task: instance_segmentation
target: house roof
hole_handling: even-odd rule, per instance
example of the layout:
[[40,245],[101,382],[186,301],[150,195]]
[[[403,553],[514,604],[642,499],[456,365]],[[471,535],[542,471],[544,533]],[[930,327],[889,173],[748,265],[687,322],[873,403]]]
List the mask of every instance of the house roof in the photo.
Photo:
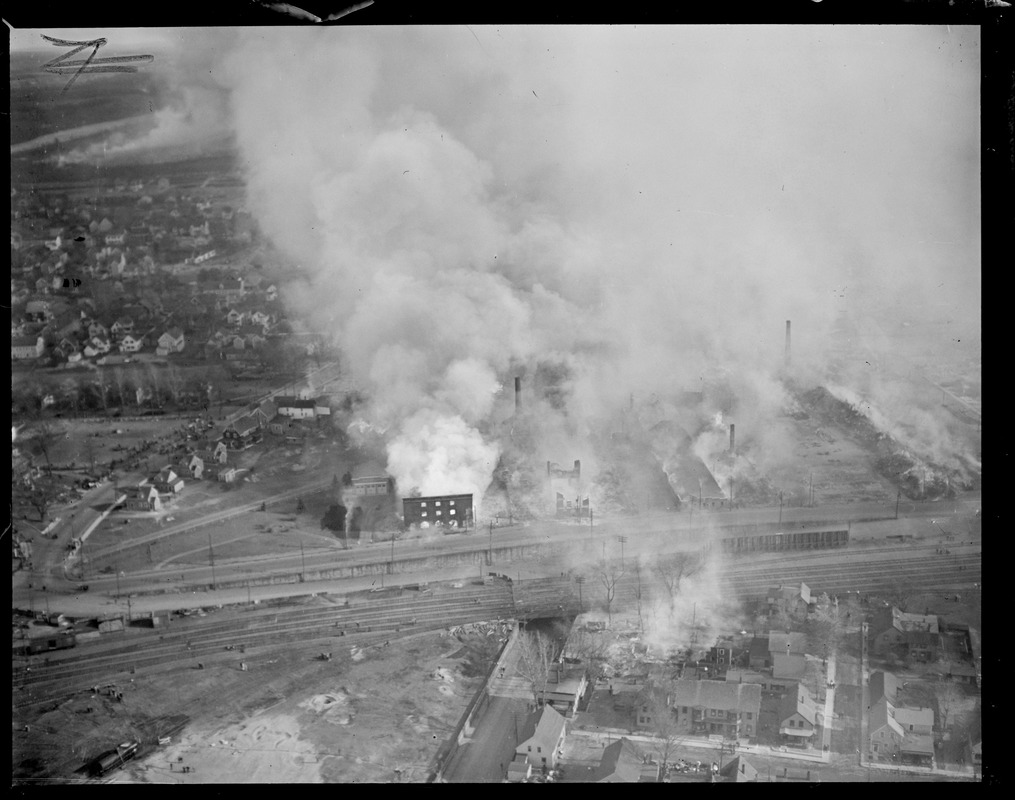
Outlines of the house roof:
[[767,660],[769,655],[769,636],[755,636],[750,643],[749,652],[749,658],[754,659],[759,658]]
[[742,755],[737,755],[720,769],[720,775],[726,778],[731,778],[737,782],[751,782],[757,779],[758,771]]
[[11,347],[37,347],[39,336],[21,336],[11,340]]
[[256,419],[253,414],[248,414],[235,421],[228,427],[240,433],[243,433],[257,428],[258,424]]
[[904,729],[910,725],[933,727],[934,721],[934,711],[930,708],[921,708],[899,707],[895,709],[895,719]]
[[816,721],[816,708],[810,694],[804,686],[798,685],[795,691],[786,694],[780,704],[780,721],[784,721],[795,714],[800,714],[809,724],[814,725]]
[[897,678],[892,673],[884,671],[876,671],[870,674],[869,683],[871,702],[876,702],[884,697],[893,702],[897,694],[899,682]]
[[671,704],[675,706],[686,706],[722,710],[756,710],[761,701],[761,685],[746,683],[731,683],[724,681],[703,680],[699,681],[681,679],[674,682],[671,697]]
[[165,332],[175,339],[183,336],[183,331],[177,326],[173,326]]
[[278,408],[294,408],[311,409],[315,408],[315,400],[305,400],[292,396],[276,396],[275,403]]
[[933,736],[929,734],[921,734],[913,732],[906,732],[899,749],[904,753],[916,754],[926,756],[933,756]]
[[[564,728],[565,720],[563,716],[550,706],[546,705],[539,711],[535,712],[528,717],[522,731],[523,736],[520,740],[519,747],[530,744],[542,747],[545,753],[549,753],[556,745]],[[532,732],[524,736],[531,726]]]
[[777,632],[769,632],[768,651],[773,654],[802,654],[806,653],[806,643],[805,634],[798,632],[787,633]]
[[593,782],[619,782],[634,783],[639,781],[644,758],[639,748],[628,739],[624,737],[605,748],[599,766],[593,775]]
[[904,735],[904,731],[895,718],[895,708],[884,698],[873,705],[870,712],[870,725],[869,729],[871,734],[886,726],[893,731],[900,737]]
[[800,679],[806,674],[806,658],[801,655],[792,654],[790,655],[774,653],[772,670],[774,678]]

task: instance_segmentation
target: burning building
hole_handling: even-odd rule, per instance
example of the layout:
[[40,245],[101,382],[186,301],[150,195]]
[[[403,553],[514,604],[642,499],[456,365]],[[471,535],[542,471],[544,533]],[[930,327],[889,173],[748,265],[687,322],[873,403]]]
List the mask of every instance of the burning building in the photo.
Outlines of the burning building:
[[474,519],[473,494],[460,494],[422,497],[412,497],[403,499],[403,516],[405,527],[427,528],[432,527],[450,527],[465,528],[472,527]]
[[589,513],[589,497],[583,490],[581,479],[581,460],[575,460],[573,469],[569,470],[562,468],[555,462],[547,461],[547,484],[551,502],[557,516],[564,517],[576,516],[581,517],[587,517]]

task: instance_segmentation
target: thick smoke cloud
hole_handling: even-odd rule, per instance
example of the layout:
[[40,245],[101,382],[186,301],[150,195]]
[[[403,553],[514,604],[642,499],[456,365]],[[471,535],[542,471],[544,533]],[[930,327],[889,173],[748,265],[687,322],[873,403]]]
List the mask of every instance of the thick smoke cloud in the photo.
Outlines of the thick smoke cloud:
[[535,423],[565,452],[550,458],[583,457],[582,427],[640,397],[699,387],[722,364],[760,421],[785,402],[771,376],[782,359],[782,322],[794,319],[794,363],[800,370],[821,363],[827,337],[841,311],[865,309],[869,297],[904,297],[912,309],[928,303],[945,287],[959,315],[978,317],[977,40],[975,30],[913,28],[460,28],[439,29],[245,30],[231,42],[216,76],[230,92],[230,111],[247,175],[249,202],[267,235],[305,268],[308,279],[287,298],[294,312],[335,337],[370,398],[363,422],[386,443],[389,468],[403,491],[484,493],[506,443],[492,429],[516,373],[532,375],[541,362],[565,370],[564,401]]

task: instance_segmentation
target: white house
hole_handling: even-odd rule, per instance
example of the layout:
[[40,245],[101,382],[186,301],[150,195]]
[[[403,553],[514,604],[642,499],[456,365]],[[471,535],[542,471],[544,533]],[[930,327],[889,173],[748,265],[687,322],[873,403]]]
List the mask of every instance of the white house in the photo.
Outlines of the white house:
[[139,352],[142,346],[143,339],[139,337],[135,338],[132,334],[128,334],[120,341],[119,348],[120,352],[125,353],[132,353]]
[[177,353],[183,351],[185,344],[184,332],[177,326],[173,326],[162,334],[158,340],[158,350],[159,354]]

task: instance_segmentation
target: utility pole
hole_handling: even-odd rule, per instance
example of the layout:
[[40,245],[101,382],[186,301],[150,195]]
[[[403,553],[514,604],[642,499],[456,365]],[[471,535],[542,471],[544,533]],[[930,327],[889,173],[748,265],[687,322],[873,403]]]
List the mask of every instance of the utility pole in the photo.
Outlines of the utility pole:
[[493,523],[492,518],[489,524],[489,533],[488,552],[487,561],[488,565],[492,565],[492,545]]
[[619,535],[617,538],[620,544],[621,548],[621,556],[622,554],[621,563],[621,571],[624,572],[624,545],[627,541],[627,537],[624,535]]
[[779,495],[780,499],[779,516],[779,524],[781,525],[782,520],[783,508],[783,493],[781,490]]
[[301,578],[301,582],[305,582],[305,574],[306,570],[305,565],[305,560],[304,547],[302,541],[300,542],[301,558],[302,569]]
[[811,471],[809,474],[809,506],[813,507],[813,474]]
[[897,521],[899,512],[899,506],[901,498],[901,488],[897,492],[897,498],[895,512],[895,518]]
[[128,607],[128,624],[132,619],[132,612],[131,595],[129,594],[127,595]]
[[208,536],[209,544],[209,554],[212,573],[212,588],[214,589],[216,586],[215,570],[214,557],[212,545],[211,533],[209,532]]
[[583,612],[582,586],[585,580],[583,575],[578,575],[576,578],[576,582],[578,586],[579,592],[579,599],[580,613],[584,613]]
[[395,539],[395,532],[396,531],[392,530],[391,541],[391,555],[389,565],[390,563],[390,573],[393,574],[394,549]]
[[120,580],[119,582],[120,573],[118,564],[118,560],[114,565],[116,580],[116,598],[118,601],[120,594]]

